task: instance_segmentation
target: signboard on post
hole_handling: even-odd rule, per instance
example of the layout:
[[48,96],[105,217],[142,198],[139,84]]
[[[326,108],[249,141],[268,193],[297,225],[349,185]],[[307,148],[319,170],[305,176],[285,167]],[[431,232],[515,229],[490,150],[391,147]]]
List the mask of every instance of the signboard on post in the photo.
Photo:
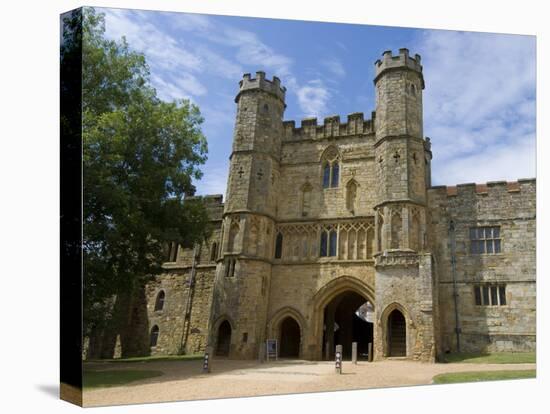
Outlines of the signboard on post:
[[275,339],[267,339],[266,344],[266,358],[268,362],[271,358],[277,360],[278,358],[277,340]]
[[336,373],[341,374],[342,372],[342,353],[343,349],[342,345],[338,345],[336,346],[335,357],[335,367]]

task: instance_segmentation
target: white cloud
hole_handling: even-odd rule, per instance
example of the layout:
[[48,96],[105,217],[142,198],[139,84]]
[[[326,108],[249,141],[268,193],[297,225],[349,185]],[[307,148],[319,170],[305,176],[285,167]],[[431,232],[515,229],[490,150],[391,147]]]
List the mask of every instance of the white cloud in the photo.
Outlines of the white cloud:
[[[431,136],[434,148],[433,178],[450,180],[442,183],[446,184],[534,176],[535,136],[535,45],[533,37],[495,34],[430,30],[424,32],[413,51],[422,54],[426,89],[424,93],[425,135]],[[522,162],[513,163],[515,153]]]
[[308,82],[305,86],[299,87],[297,91],[298,102],[304,116],[315,116],[319,117],[322,115],[327,113],[327,104],[330,97],[330,93],[321,80],[317,79]]
[[333,57],[331,58],[327,58],[322,61],[322,65],[328,69],[332,74],[338,77],[343,77],[347,74],[346,73],[345,69],[341,61]]

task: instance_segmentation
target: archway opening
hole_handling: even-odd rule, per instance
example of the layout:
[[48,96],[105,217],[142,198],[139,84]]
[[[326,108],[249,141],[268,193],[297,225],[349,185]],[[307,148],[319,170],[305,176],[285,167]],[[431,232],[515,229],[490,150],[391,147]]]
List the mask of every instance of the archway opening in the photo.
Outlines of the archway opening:
[[388,318],[388,356],[393,357],[406,356],[406,322],[404,316],[398,309],[394,309],[390,314]]
[[285,318],[282,322],[280,326],[280,356],[284,358],[298,358],[300,353],[300,348],[301,334],[299,325],[294,318],[289,316]]
[[218,329],[218,337],[216,351],[216,356],[227,356],[229,355],[231,340],[231,327],[228,321],[224,320],[220,325]]
[[334,359],[335,345],[343,345],[343,358],[351,358],[352,352],[352,343],[357,342],[358,359],[367,359],[368,355],[368,344],[373,342],[373,325],[372,321],[373,305],[363,296],[353,291],[345,291],[334,298],[324,307],[323,340],[323,355],[325,359]]

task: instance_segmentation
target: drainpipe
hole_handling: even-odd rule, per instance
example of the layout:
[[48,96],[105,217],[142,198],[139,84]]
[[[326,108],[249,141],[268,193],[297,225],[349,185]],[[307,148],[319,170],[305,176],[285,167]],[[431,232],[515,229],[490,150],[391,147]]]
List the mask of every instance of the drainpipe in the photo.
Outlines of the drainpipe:
[[455,318],[455,322],[456,344],[457,352],[460,353],[460,335],[461,331],[459,323],[458,302],[458,296],[456,274],[456,252],[455,229],[455,223],[451,219],[449,227],[449,233],[451,245],[451,267],[453,283],[453,294],[454,304]]
[[191,273],[188,280],[189,287],[184,314],[182,330],[182,339],[180,349],[180,353],[183,354],[184,352],[188,337],[189,328],[190,324],[190,317],[192,302],[191,298],[194,288],[195,281],[196,277],[196,268],[201,248],[201,244],[195,244],[194,246],[192,264]]

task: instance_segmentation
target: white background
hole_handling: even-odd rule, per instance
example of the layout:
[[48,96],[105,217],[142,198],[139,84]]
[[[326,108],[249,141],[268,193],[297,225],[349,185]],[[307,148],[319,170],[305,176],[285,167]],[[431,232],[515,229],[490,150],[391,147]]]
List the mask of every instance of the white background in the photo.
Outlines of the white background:
[[[0,347],[1,409],[5,412],[74,412],[80,409],[57,399],[59,375],[59,253],[59,116],[58,112],[59,44],[59,13],[84,5],[77,1],[62,0],[38,2],[9,0],[2,3],[0,14],[1,45],[0,52],[0,182],[1,186],[0,223],[0,318]],[[538,184],[537,303],[538,379],[530,380],[444,386],[431,386],[284,396],[100,408],[92,412],[197,412],[246,412],[250,410],[261,412],[342,412],[348,409],[358,412],[396,412],[402,409],[408,413],[499,413],[548,412],[550,382],[548,378],[548,289],[546,255],[548,223],[545,207],[548,201],[548,167],[544,166],[545,157],[550,154],[548,142],[548,84],[550,43],[548,11],[544,10],[545,1],[425,1],[419,0],[362,2],[347,0],[304,2],[280,0],[276,1],[232,1],[108,0],[88,1],[87,5],[150,9],[384,25],[500,32],[537,35],[538,76],[537,85],[537,171]]]

